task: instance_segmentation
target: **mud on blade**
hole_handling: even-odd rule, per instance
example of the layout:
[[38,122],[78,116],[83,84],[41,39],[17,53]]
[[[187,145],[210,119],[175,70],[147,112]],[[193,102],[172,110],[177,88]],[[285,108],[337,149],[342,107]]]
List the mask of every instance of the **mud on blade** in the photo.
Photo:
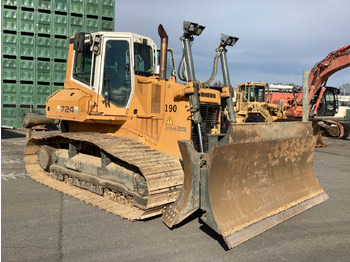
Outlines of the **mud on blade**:
[[236,124],[232,125],[229,134],[219,141],[212,136],[212,146],[208,153],[200,158],[189,141],[179,141],[184,163],[185,179],[183,190],[178,199],[163,213],[162,220],[170,227],[180,222],[190,214],[199,208],[205,211],[201,219],[223,237],[228,247],[231,248],[302,212],[326,200],[328,197],[318,182],[313,169],[313,155],[316,139],[312,134],[312,128],[311,123],[296,122],[270,123]]

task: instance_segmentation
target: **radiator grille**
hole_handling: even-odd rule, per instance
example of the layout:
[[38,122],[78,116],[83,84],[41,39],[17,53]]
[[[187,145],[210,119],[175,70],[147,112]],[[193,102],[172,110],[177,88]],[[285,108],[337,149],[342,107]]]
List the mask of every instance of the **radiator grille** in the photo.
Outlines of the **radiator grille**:
[[[201,130],[203,141],[204,152],[207,152],[209,147],[208,142],[208,137],[207,135],[212,133],[212,129],[218,126],[219,122],[220,110],[220,105],[205,104],[201,104],[200,107],[200,111],[203,122],[201,124]],[[199,145],[199,139],[197,126],[193,125],[192,126],[191,138],[194,144],[195,149],[200,152]]]

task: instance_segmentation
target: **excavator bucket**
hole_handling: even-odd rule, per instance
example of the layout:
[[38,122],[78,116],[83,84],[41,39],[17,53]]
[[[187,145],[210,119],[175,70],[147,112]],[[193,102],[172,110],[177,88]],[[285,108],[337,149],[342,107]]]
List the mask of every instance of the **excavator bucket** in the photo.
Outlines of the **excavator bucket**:
[[322,135],[320,130],[319,121],[314,119],[312,119],[313,135],[317,138],[316,141],[315,147],[324,147],[328,145],[324,143]]
[[313,169],[313,155],[316,138],[313,134],[311,122],[292,122],[272,123],[233,124],[226,136],[222,137],[213,135],[209,141],[210,150],[204,155],[197,154],[190,141],[179,141],[180,149],[182,154],[185,177],[183,190],[179,197],[163,214],[162,220],[170,227],[179,223],[200,207],[204,212],[202,220],[223,237],[228,247],[232,248],[278,224],[328,199],[328,197],[318,182]]

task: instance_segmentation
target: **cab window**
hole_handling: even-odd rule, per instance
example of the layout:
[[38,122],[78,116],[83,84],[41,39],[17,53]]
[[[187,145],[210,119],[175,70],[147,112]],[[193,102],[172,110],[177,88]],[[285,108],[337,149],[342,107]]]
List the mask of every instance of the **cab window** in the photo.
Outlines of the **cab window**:
[[[168,79],[172,76],[174,76],[176,75],[176,71],[174,59],[174,55],[172,50],[170,49],[168,49],[167,52],[167,66],[166,79]],[[158,65],[160,65],[160,51],[158,48],[157,52],[158,58]]]
[[110,102],[119,107],[124,107],[127,105],[131,91],[130,63],[129,46],[129,42],[122,40],[108,40],[106,44],[105,63],[104,68],[102,90],[102,94],[106,100]]
[[86,84],[90,85],[91,80],[92,60],[92,53],[88,45],[84,46],[84,50],[81,52],[76,51],[75,55],[75,59],[73,71],[73,77],[78,80]]
[[253,90],[255,91],[252,97],[253,97],[252,101],[260,102],[264,102],[265,100],[265,86],[255,86],[255,88]]
[[150,76],[152,75],[153,57],[153,51],[151,47],[144,43],[134,43],[134,50],[135,56],[134,54],[135,68],[135,75],[146,76]]
[[243,96],[242,100],[243,102],[247,102],[248,98],[248,94],[249,88],[245,87],[241,87],[242,90],[243,88]]

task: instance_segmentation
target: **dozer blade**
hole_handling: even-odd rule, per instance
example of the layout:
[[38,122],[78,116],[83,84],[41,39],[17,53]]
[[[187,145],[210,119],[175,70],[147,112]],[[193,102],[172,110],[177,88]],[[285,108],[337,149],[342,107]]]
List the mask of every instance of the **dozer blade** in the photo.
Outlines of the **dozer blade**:
[[183,161],[184,174],[184,183],[181,191],[179,196],[176,201],[169,206],[164,212],[162,216],[162,221],[170,228],[182,221],[194,212],[200,207],[199,199],[200,189],[199,185],[200,181],[200,155],[194,148],[191,141],[180,141],[178,142]]
[[[313,135],[317,138],[316,142],[315,147],[325,147],[328,145],[324,143],[323,138],[321,133],[319,124],[320,120],[312,119],[309,120],[312,122]],[[285,119],[278,119],[274,122],[291,122],[300,121],[303,119],[299,118],[293,118],[291,119],[287,118]]]
[[[284,123],[268,123],[236,124],[232,125],[229,134],[212,146],[208,153],[200,159],[200,167],[191,174],[185,171],[185,186],[188,175],[198,180],[190,189],[184,187],[183,191],[188,193],[181,194],[178,200],[169,207],[163,215],[162,219],[169,226],[181,222],[181,218],[189,212],[188,208],[182,212],[181,207],[192,207],[192,213],[198,205],[193,204],[194,194],[199,191],[199,208],[205,211],[201,219],[223,237],[228,247],[232,248],[278,224],[328,199],[322,188],[318,182],[313,169],[313,153],[316,139],[312,134],[311,122],[286,122]],[[195,159],[190,154],[182,154],[184,163]],[[191,144],[187,141],[179,142],[182,147],[191,148]],[[169,217],[176,222],[169,223]],[[192,197],[185,199],[186,194]],[[184,152],[192,152],[190,149]],[[196,166],[193,162],[192,167]]]

